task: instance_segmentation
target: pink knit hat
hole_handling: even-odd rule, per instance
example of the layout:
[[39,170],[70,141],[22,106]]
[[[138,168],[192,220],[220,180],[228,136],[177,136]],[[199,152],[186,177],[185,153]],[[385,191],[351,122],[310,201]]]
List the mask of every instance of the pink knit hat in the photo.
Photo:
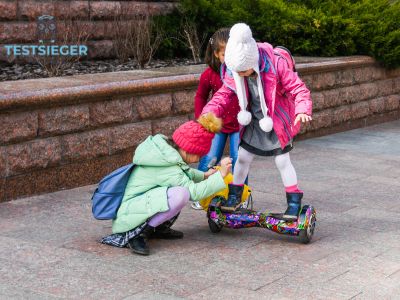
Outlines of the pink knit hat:
[[211,147],[212,141],[214,137],[216,132],[219,132],[222,126],[222,120],[218,118],[212,113],[208,113],[203,115],[196,121],[189,121],[183,124],[173,133],[172,137],[175,143],[182,149],[191,154],[202,156],[206,155],[209,151]]

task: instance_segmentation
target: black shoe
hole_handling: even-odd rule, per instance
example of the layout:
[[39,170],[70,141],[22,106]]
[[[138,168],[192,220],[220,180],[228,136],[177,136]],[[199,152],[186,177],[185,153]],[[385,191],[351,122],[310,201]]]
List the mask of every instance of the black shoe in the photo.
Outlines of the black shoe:
[[301,208],[301,202],[303,195],[303,193],[286,193],[286,195],[288,207],[284,214],[283,215],[283,219],[291,221],[296,221],[300,212]]
[[147,225],[142,231],[139,235],[133,238],[128,241],[128,245],[132,252],[135,253],[142,255],[149,255],[150,251],[147,242],[148,239],[154,231],[154,227]]
[[229,191],[228,198],[225,202],[221,204],[221,209],[227,211],[235,211],[240,205],[244,187],[243,185],[239,185],[229,184],[228,187],[229,187]]
[[163,226],[163,224],[159,225],[161,226],[156,227],[156,228],[155,232],[151,235],[151,238],[166,239],[182,239],[184,235],[183,232],[171,229],[171,228]]

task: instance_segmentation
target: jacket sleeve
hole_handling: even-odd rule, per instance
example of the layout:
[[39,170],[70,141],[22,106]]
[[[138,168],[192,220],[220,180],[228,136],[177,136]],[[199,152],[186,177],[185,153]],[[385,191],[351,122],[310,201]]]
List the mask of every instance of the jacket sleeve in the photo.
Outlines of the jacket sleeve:
[[188,188],[192,201],[199,201],[216,193],[227,187],[220,172],[216,172],[205,180],[200,182],[196,183],[192,180],[178,167],[176,168],[168,168],[169,170],[167,172],[168,176],[158,176],[163,178],[163,182],[160,182],[160,186],[166,186],[171,187],[176,186],[180,186]]
[[277,65],[278,75],[281,83],[284,90],[292,96],[295,102],[295,115],[302,113],[312,116],[312,102],[309,90],[304,83],[299,77],[297,73],[288,68],[287,64],[283,59],[279,59]]
[[203,109],[201,114],[206,114],[204,113],[210,112],[214,113],[217,117],[222,118],[228,110],[228,108],[232,99],[236,99],[237,98],[231,96],[236,93],[224,85],[213,95],[212,99],[206,104],[206,105]]
[[189,171],[190,175],[192,178],[195,183],[196,181],[196,183],[201,181],[204,180],[204,172],[201,171],[193,168],[190,168]]
[[210,85],[209,71],[208,73],[207,70],[201,74],[198,88],[196,93],[194,102],[195,114],[195,118],[197,119],[199,118],[204,107],[207,103],[208,98],[211,90],[212,90],[211,83]]

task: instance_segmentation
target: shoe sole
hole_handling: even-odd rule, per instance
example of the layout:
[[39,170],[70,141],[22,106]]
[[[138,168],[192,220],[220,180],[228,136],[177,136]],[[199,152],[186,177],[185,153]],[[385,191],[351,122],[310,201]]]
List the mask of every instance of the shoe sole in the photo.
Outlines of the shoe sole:
[[203,208],[201,207],[197,208],[199,207],[195,207],[191,206],[192,209],[195,210],[203,210]]
[[150,251],[149,250],[145,251],[146,252],[136,250],[130,246],[129,242],[128,245],[128,247],[131,251],[132,253],[146,256],[150,254]]
[[203,210],[203,207],[201,206],[198,207],[198,206],[191,205],[191,208],[195,210]]
[[182,237],[159,237],[155,236],[150,238],[155,239],[171,240],[182,239],[183,239],[183,235]]
[[226,207],[222,206],[219,208],[223,211],[231,212],[235,212],[241,205],[241,204],[236,205],[238,206],[230,207]]
[[147,256],[151,253],[147,252],[143,252],[135,250],[131,248],[131,252],[135,254],[144,255],[142,256]]
[[299,216],[288,215],[284,215],[283,214],[282,219],[289,221],[297,221],[298,217]]

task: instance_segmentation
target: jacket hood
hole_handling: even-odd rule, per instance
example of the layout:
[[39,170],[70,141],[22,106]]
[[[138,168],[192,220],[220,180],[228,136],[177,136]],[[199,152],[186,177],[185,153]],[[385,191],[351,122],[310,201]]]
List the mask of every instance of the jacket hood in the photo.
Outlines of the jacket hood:
[[142,166],[165,167],[175,165],[186,165],[179,153],[179,152],[167,143],[167,137],[161,134],[158,134],[154,136],[149,136],[146,140],[139,145],[136,150],[133,159],[133,163]]

